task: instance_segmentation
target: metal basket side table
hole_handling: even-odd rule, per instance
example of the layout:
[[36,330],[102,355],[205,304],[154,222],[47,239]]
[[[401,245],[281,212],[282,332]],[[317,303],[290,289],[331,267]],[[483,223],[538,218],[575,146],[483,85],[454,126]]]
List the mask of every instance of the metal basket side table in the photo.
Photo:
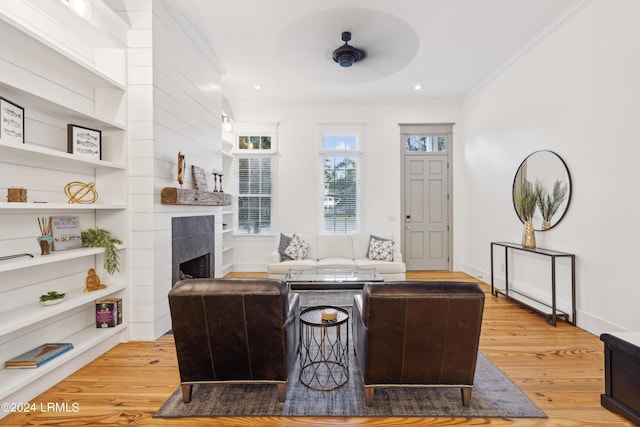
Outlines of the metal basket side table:
[[[345,308],[330,306],[315,306],[301,310],[300,318],[301,325],[300,332],[301,351],[300,358],[300,373],[299,378],[302,383],[313,390],[327,391],[336,389],[347,383],[349,376],[348,344],[349,314]],[[337,311],[337,319],[333,321],[322,321],[322,313],[323,309],[333,309]]]

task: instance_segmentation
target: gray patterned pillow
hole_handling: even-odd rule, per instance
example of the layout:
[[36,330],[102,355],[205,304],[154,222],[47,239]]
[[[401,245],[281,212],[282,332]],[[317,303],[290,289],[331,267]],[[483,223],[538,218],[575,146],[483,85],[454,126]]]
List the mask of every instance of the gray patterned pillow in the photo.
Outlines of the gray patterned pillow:
[[389,261],[393,261],[394,241],[389,239],[383,239],[371,234],[369,247],[367,255],[368,259],[375,260]]
[[305,241],[301,237],[294,233],[291,239],[290,243],[285,250],[285,254],[295,260],[301,260],[305,258],[309,250],[310,245]]
[[280,253],[282,261],[291,260],[292,258],[284,252],[289,245],[291,241],[291,237],[287,236],[282,233],[280,235],[280,241],[278,249],[279,254]]

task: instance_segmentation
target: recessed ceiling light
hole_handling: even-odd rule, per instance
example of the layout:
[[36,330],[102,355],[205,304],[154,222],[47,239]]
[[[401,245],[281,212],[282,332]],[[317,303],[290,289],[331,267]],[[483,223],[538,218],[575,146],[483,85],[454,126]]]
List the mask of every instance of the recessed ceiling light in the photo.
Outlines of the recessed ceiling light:
[[262,86],[257,84],[252,87],[256,90],[262,90]]
[[415,84],[413,88],[413,89],[417,91],[422,89],[424,87],[420,84]]

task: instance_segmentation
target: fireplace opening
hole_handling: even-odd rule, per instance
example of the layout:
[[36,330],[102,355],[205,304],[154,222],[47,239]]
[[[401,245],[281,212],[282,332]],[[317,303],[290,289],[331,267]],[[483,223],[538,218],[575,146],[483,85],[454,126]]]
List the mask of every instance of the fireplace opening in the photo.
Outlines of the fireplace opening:
[[210,278],[209,271],[210,273],[210,257],[208,253],[199,257],[180,263],[179,268],[179,280],[198,278]]

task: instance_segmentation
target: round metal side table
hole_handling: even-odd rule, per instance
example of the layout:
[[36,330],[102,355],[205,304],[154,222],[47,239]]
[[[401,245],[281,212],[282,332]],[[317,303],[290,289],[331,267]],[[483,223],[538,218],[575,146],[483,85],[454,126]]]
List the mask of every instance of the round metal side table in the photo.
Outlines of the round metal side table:
[[[300,360],[300,373],[299,378],[302,383],[311,389],[326,391],[336,389],[347,383],[349,378],[348,347],[349,314],[346,309],[332,306],[315,306],[301,310],[300,318],[301,325],[300,332],[301,351]],[[337,311],[337,319],[333,321],[326,321],[321,318],[323,309],[333,309]]]

